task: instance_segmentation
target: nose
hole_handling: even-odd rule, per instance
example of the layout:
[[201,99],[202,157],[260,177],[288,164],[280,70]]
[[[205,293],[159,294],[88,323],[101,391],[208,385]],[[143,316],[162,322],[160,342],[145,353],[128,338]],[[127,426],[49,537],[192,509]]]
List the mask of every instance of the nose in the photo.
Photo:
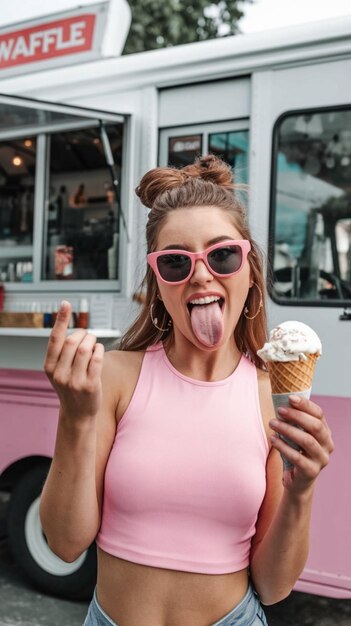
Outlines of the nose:
[[213,281],[213,276],[202,259],[198,259],[195,263],[194,271],[189,281],[193,284],[202,284]]

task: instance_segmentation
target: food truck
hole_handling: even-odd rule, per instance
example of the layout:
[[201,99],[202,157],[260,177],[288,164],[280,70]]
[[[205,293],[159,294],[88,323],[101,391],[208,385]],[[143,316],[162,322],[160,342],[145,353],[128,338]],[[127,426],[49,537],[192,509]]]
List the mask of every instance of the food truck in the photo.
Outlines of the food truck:
[[71,2],[59,13],[41,15],[38,2],[27,2],[24,11],[33,4],[33,14],[0,25],[0,305],[0,491],[8,496],[7,529],[10,548],[32,582],[44,591],[72,598],[86,597],[95,581],[94,545],[74,563],[64,563],[49,550],[41,529],[38,511],[39,495],[53,452],[59,403],[42,370],[47,341],[58,302],[64,298],[73,302],[72,326],[86,324],[108,348],[113,347],[139,307],[136,296],[145,266],[144,231],[147,215],[133,191],[144,172],[157,165],[183,166],[206,152],[222,156],[234,169],[236,182],[248,184],[249,194],[242,193],[253,235],[265,254],[270,327],[291,318],[311,325],[322,339],[323,353],[317,364],[312,396],[325,410],[337,445],[327,470],[321,474],[315,494],[309,559],[295,589],[336,598],[351,598],[351,507],[349,494],[351,423],[351,38],[351,16],[248,35],[240,35],[125,56],[120,56],[131,18],[126,0]]

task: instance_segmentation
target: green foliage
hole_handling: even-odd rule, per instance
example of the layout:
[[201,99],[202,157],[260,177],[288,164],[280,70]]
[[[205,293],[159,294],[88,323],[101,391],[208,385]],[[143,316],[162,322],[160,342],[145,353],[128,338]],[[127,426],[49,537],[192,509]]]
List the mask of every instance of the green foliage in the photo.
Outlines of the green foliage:
[[243,15],[243,11],[237,6],[254,0],[190,0],[190,2],[186,0],[129,0],[132,13],[132,22],[130,31],[123,54],[138,52],[209,39],[225,35],[235,34],[239,32],[237,22]]

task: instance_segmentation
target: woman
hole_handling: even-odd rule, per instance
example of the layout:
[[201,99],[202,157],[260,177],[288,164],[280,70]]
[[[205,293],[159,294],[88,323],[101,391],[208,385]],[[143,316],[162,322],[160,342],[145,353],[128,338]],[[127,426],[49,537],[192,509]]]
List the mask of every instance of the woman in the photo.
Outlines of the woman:
[[[322,409],[308,400],[291,399],[291,408],[284,413],[285,424],[274,421],[269,378],[256,352],[266,338],[261,259],[246,224],[244,209],[236,198],[230,168],[212,155],[182,169],[156,168],[145,175],[136,191],[144,205],[151,207],[147,228],[148,262],[146,299],[138,318],[122,339],[119,350],[108,352],[103,359],[103,348],[92,335],[80,330],[65,338],[71,308],[67,302],[62,305],[49,342],[45,369],[61,401],[56,450],[41,500],[41,518],[50,547],[64,560],[73,561],[96,539],[98,548],[98,582],[85,624],[131,626],[209,626],[215,624],[248,626],[267,624],[261,605],[278,602],[289,594],[306,561],[313,484],[334,446]],[[276,436],[284,433],[304,451],[301,455]],[[282,472],[281,452],[294,464],[294,470]]]

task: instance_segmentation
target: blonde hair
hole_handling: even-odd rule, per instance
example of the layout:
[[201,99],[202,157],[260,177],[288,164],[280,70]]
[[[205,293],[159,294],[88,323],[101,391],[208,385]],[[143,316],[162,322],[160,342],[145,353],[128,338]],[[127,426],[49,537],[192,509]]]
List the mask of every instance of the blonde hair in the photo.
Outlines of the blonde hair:
[[[152,252],[156,250],[158,235],[169,213],[180,208],[195,207],[216,207],[228,212],[242,239],[248,239],[251,244],[251,250],[248,256],[252,278],[255,284],[249,291],[246,303],[234,332],[235,341],[239,350],[249,356],[256,365],[262,367],[263,363],[256,353],[266,340],[267,336],[264,296],[265,291],[262,267],[262,255],[257,245],[251,237],[247,223],[245,208],[236,196],[235,192],[240,186],[235,186],[231,169],[224,161],[212,155],[197,158],[194,163],[180,169],[170,168],[155,168],[145,174],[136,189],[136,193],[144,205],[151,209],[146,227],[147,252]],[[134,322],[120,340],[119,349],[126,350],[144,350],[161,340],[170,341],[174,338],[172,327],[168,327],[170,317],[161,300],[157,298],[157,282],[153,270],[148,266],[141,288],[146,288],[145,298],[139,314]],[[244,308],[248,308],[248,315],[252,316],[259,309],[261,298],[260,290],[262,294],[263,305],[255,319],[251,320],[244,317]],[[151,306],[160,328],[167,328],[167,331],[160,331],[153,325],[150,315]]]

